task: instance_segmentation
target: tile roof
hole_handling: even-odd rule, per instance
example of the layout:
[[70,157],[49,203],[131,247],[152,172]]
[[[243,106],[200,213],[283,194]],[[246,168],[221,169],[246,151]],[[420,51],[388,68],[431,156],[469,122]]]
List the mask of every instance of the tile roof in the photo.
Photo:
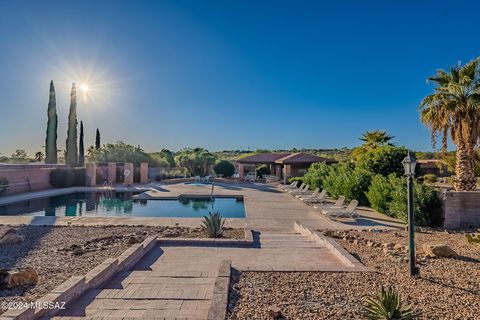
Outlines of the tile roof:
[[243,164],[271,164],[275,163],[280,164],[308,164],[318,162],[334,163],[337,162],[333,159],[320,157],[312,154],[299,152],[301,153],[261,153],[246,157],[238,160],[237,162]]
[[254,155],[253,155],[237,160],[238,163],[245,164],[271,164],[275,163],[276,160],[284,157],[290,154],[291,153],[259,153]]
[[313,154],[305,153],[293,153],[289,155],[279,159],[275,161],[276,163],[285,164],[299,164],[312,163],[319,162],[334,163],[337,161],[336,160],[328,158],[320,157]]

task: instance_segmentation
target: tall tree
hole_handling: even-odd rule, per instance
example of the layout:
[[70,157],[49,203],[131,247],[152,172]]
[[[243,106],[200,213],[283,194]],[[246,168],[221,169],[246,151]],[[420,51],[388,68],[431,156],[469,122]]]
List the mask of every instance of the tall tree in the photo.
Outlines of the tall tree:
[[95,145],[95,149],[97,149],[97,150],[101,148],[101,138],[99,129],[97,128],[96,132]]
[[363,143],[362,147],[368,150],[373,149],[377,147],[388,145],[393,145],[389,142],[395,137],[388,135],[386,131],[374,130],[376,131],[367,131],[363,133],[361,138],[359,139],[364,142]]
[[436,84],[434,93],[424,98],[420,105],[420,113],[422,122],[432,131],[432,145],[435,146],[435,139],[437,134],[442,134],[442,149],[445,153],[447,149],[447,139],[449,134],[456,147],[455,177],[453,186],[456,191],[474,191],[476,187],[476,179],[474,169],[474,149],[480,140],[480,89],[479,62],[478,58],[469,62],[463,66],[459,65],[453,67],[448,71],[438,70],[435,76],[428,78]]
[[85,160],[84,141],[84,134],[83,121],[81,121],[80,124],[80,128],[79,147],[79,152],[78,165],[82,167],[84,166]]
[[49,100],[47,114],[48,119],[47,120],[46,138],[45,145],[45,163],[50,164],[57,164],[57,135],[58,119],[56,109],[56,101],[55,90],[53,80],[51,80],[50,85]]
[[78,159],[77,136],[77,115],[76,110],[77,106],[76,95],[76,88],[74,82],[72,85],[70,106],[68,120],[68,124],[66,146],[65,163],[74,166],[78,165]]

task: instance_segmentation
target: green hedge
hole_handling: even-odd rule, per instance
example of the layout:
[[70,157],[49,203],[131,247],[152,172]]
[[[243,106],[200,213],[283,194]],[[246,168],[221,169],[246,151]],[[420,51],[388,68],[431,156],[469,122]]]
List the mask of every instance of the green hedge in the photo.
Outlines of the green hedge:
[[230,161],[226,160],[220,160],[214,165],[213,169],[216,174],[220,174],[224,176],[222,177],[230,177],[234,174],[235,170],[235,168],[233,164]]
[[337,198],[344,195],[347,201],[355,199],[359,201],[359,204],[368,205],[368,200],[365,193],[369,186],[372,175],[368,171],[353,167],[352,165],[346,164],[341,164],[337,165],[334,165],[322,182],[323,187],[327,190],[330,195]]
[[392,173],[396,174],[398,176],[404,176],[404,170],[403,166],[401,162],[406,156],[409,150],[403,147],[386,146],[382,146],[371,150],[360,156],[358,163],[358,167],[374,174],[380,174],[384,176],[387,176]]
[[[386,177],[379,175],[373,176],[371,185],[367,193],[367,197],[372,208],[380,212],[402,220],[406,222],[408,218],[407,215],[407,201],[406,178],[397,177],[394,173]],[[437,226],[441,224],[442,215],[441,208],[442,204],[437,191],[433,188],[416,181],[414,183],[414,202],[415,224],[423,226]]]

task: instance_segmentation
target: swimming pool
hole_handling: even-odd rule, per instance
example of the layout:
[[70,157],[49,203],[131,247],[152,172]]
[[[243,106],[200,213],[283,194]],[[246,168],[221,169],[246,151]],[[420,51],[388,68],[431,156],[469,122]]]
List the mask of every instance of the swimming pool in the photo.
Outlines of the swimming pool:
[[144,217],[201,218],[210,212],[217,211],[225,218],[245,218],[244,202],[239,198],[229,197],[187,197],[176,199],[160,199],[152,200],[132,199],[134,193],[116,192],[82,192],[18,202],[0,206],[0,216],[24,215],[43,216],[81,216]]

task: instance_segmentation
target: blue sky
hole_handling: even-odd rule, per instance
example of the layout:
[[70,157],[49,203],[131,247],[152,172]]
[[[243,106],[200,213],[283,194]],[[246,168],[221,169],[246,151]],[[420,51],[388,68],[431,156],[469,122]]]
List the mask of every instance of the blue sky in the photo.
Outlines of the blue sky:
[[80,94],[78,105],[79,120],[84,120],[87,146],[93,144],[96,127],[101,128],[103,143],[119,140],[142,146],[149,152],[166,147],[175,150],[188,146],[202,146],[214,150],[245,148],[330,148],[351,147],[359,144],[358,137],[366,130],[383,129],[395,136],[395,143],[419,150],[431,150],[429,132],[419,121],[417,107],[422,97],[433,91],[425,79],[439,68],[446,68],[460,61],[465,62],[479,55],[480,39],[477,15],[480,5],[469,1],[274,1],[38,1],[4,0],[0,2],[0,153],[9,154],[19,147],[31,153],[41,150],[44,143],[49,80],[55,80],[59,121],[59,148],[64,148],[71,81],[87,83],[91,88],[86,95]]

